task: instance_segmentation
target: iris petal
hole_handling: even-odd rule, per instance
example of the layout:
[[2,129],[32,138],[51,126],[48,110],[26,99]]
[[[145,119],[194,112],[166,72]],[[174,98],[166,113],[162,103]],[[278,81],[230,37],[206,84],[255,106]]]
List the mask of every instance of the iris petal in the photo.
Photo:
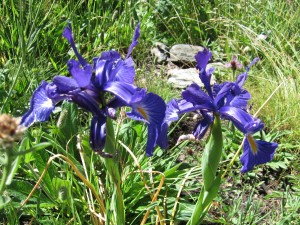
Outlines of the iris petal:
[[167,123],[163,123],[162,127],[157,140],[157,144],[163,149],[166,149],[168,146],[168,127],[169,127]]
[[131,57],[128,57],[130,58],[126,58],[123,62],[123,60],[118,61],[118,62],[115,66],[115,68],[111,71],[110,80],[111,81],[119,81],[128,83],[133,84],[135,75],[134,63]]
[[105,145],[106,133],[106,118],[103,116],[94,116],[91,123],[90,134],[90,144],[93,150],[96,152],[102,151]]
[[259,61],[259,58],[255,58],[246,68],[246,72],[242,73],[241,74],[237,76],[237,79],[235,83],[236,83],[241,89],[248,76],[248,71],[249,71],[251,66],[252,66]]
[[[161,131],[158,137],[157,143],[162,149],[166,149],[168,146],[168,131],[169,123],[173,121],[175,121],[179,119],[179,115],[181,114],[179,106],[179,102],[181,102],[181,100],[177,101],[174,99],[172,99],[167,105],[166,107],[166,111],[164,121],[161,127]],[[191,103],[189,104],[193,107]]]
[[228,82],[224,83],[224,85],[222,85],[220,90],[218,90],[217,94],[214,99],[214,104],[219,108],[221,108],[225,103],[225,99],[227,102],[227,97],[230,93],[230,91],[232,87],[233,84]]
[[79,62],[75,60],[72,59],[68,61],[68,68],[71,74],[76,81],[79,86],[83,88],[87,87],[90,84],[92,75],[92,69],[91,65],[87,64],[82,68]]
[[156,126],[148,125],[148,136],[146,148],[146,155],[149,157],[151,157],[153,154],[154,149],[157,143],[158,137],[158,130]]
[[213,122],[214,118],[210,114],[206,113],[204,113],[202,114],[204,118],[196,124],[195,129],[194,127],[193,135],[198,139],[202,139],[206,133],[208,129]]
[[200,73],[199,75],[200,79],[204,85],[204,86],[207,91],[209,96],[212,98],[212,92],[210,84],[212,74],[214,70],[214,68],[211,68],[207,70],[206,69],[208,62],[212,56],[212,51],[211,53],[208,49],[204,49],[203,51],[197,53],[195,57],[195,58],[197,62],[196,68],[199,69]]
[[276,143],[268,142],[261,140],[254,140],[251,136],[247,136],[247,137],[244,144],[244,152],[240,159],[243,166],[241,170],[244,173],[249,171],[253,169],[255,165],[258,165],[263,164],[269,162],[273,158],[275,151],[278,146],[278,144]]
[[248,133],[246,129],[245,130],[245,125],[255,120],[254,119],[250,114],[241,109],[229,106],[226,106],[219,109],[219,112],[223,118],[230,120],[231,120],[238,129],[245,134]]
[[235,82],[241,89],[244,84],[248,76],[248,74],[249,73],[246,72],[242,73],[238,75],[236,80]]
[[244,128],[247,132],[249,134],[253,134],[257,132],[262,130],[264,128],[264,124],[260,119],[254,118],[253,121],[252,121],[248,123],[244,124]]
[[248,103],[249,99],[251,99],[251,96],[249,92],[245,90],[242,90],[240,94],[234,96],[233,95],[231,99],[229,95],[228,98],[228,105],[239,108],[246,110]]
[[[167,134],[167,127],[163,126],[165,115],[166,107],[165,103],[162,98],[157,95],[152,93],[148,93],[139,101],[132,101],[134,102],[128,106],[132,106],[132,111],[127,113],[127,116],[132,119],[143,121],[148,124],[148,137],[146,149],[147,156],[152,156],[154,148],[158,142],[162,148],[167,145],[167,141],[165,137]],[[159,138],[160,133],[163,132],[164,137]],[[164,130],[162,131],[162,127]]]
[[186,101],[191,102],[194,106],[195,107],[203,109],[214,110],[214,104],[212,103],[212,99],[202,90],[200,86],[194,83],[193,83],[184,91],[182,92],[182,96]]
[[194,106],[191,102],[189,102],[184,99],[181,99],[176,101],[178,105],[180,115],[181,114],[189,112],[192,112],[196,110]]
[[162,124],[165,116],[166,106],[165,102],[157,95],[152,93],[148,93],[143,97],[141,101],[132,103],[133,104],[127,105],[132,107],[132,112],[127,113],[128,117],[134,119],[143,121],[149,124],[154,124],[160,128]]
[[113,94],[121,100],[127,105],[129,105],[135,92],[136,92],[138,88],[131,84],[126,83],[117,81],[113,82],[107,82],[103,88],[103,90],[109,92]]
[[197,63],[196,67],[201,71],[201,70],[205,69],[208,63],[208,62],[212,56],[212,52],[211,52],[207,49],[203,49],[205,50],[198,52],[195,56],[195,60],[196,58]]
[[104,115],[104,112],[100,109],[98,104],[90,95],[83,91],[82,91],[70,96],[72,100],[72,101],[79,105],[81,107],[87,110],[93,114],[93,115],[97,115],[99,116]]
[[73,79],[69,77],[61,76],[55,76],[53,80],[53,82],[57,87],[60,91],[62,93],[66,93],[72,91],[73,91],[80,88],[77,82]]
[[112,65],[113,64],[109,61],[106,61],[98,59],[98,60],[94,62],[95,68],[95,76],[96,74],[95,83],[96,87],[101,90],[105,84],[108,80],[109,79],[109,75]]
[[121,60],[121,56],[118,52],[114,50],[112,50],[108,51],[102,52],[100,57],[99,60],[108,61],[116,61]]
[[42,122],[48,120],[52,111],[53,111],[55,107],[55,103],[47,94],[46,88],[48,84],[47,82],[43,81],[41,85],[36,89],[32,97],[30,104],[30,109],[22,116],[21,123],[22,125],[27,127],[31,125],[35,122]]
[[86,65],[87,65],[87,63],[84,58],[80,55],[76,47],[74,40],[72,30],[70,22],[67,27],[64,29],[63,34],[63,35],[67,40],[71,46],[80,63],[83,67]]
[[102,88],[105,84],[106,82],[119,81],[128,83],[133,84],[135,73],[134,65],[133,61],[131,57],[127,58],[123,61],[120,56],[118,52],[111,50],[113,51],[103,52],[100,58],[95,58],[94,61],[95,68],[96,74],[96,80],[98,87]]
[[166,109],[166,113],[164,121],[167,123],[169,122],[178,120],[179,118],[180,109],[178,103],[175,99],[173,99],[167,104]]
[[137,41],[140,35],[140,23],[138,23],[138,25],[136,27],[132,41],[132,42],[128,50],[128,52],[126,58],[128,58],[132,52],[133,48],[138,44],[138,41]]

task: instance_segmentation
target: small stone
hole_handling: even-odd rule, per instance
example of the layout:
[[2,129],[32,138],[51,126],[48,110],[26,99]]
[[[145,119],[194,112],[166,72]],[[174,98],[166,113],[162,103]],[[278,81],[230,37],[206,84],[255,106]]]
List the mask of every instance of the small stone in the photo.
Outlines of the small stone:
[[195,56],[199,51],[203,51],[204,49],[203,47],[199,46],[184,44],[179,44],[172,46],[170,50],[170,61],[174,62],[178,62],[184,64],[184,63],[193,64],[196,62],[195,57]]
[[200,79],[199,76],[199,72],[198,70],[194,68],[190,68],[186,69],[175,68],[168,71],[168,76],[170,76],[168,80],[169,83],[173,84],[174,87],[181,88],[185,88],[194,82],[195,84],[196,82],[199,86],[203,86],[203,84]]
[[167,46],[160,42],[156,42],[154,47],[151,50],[151,55],[155,57],[154,58],[155,63],[161,64],[165,64],[166,63],[168,58],[169,58],[169,50]]

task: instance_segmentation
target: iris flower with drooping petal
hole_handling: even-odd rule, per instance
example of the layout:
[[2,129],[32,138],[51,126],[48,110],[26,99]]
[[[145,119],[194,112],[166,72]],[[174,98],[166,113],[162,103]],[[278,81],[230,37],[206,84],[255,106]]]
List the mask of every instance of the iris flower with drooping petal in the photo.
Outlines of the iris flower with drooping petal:
[[[56,104],[64,99],[73,102],[92,113],[93,117],[91,122],[90,137],[90,143],[93,150],[100,153],[104,147],[106,136],[106,117],[115,118],[115,111],[117,107],[128,106],[132,108],[132,112],[128,113],[128,117],[146,122],[148,126],[148,139],[146,151],[147,155],[151,156],[156,145],[163,121],[165,113],[166,106],[164,102],[159,96],[152,93],[146,93],[146,90],[137,87],[133,85],[135,74],[134,64],[130,55],[133,49],[137,44],[140,33],[140,25],[138,24],[135,30],[132,42],[124,61],[118,52],[114,51],[103,52],[100,57],[94,58],[94,66],[88,64],[78,51],[75,44],[70,24],[64,29],[63,34],[71,46],[78,60],[72,59],[68,61],[68,69],[72,77],[56,76],[50,84],[45,81],[37,88],[32,97],[29,110],[23,115],[21,124],[28,127],[35,122],[42,122],[48,119]],[[106,99],[105,92],[109,92],[115,96],[111,99]]]
[[243,89],[243,85],[248,76],[248,72],[251,66],[258,61],[258,58],[254,59],[246,69],[246,71],[238,76],[235,82],[226,82],[219,84],[214,84],[212,89],[210,82],[214,68],[207,69],[208,62],[212,56],[212,54],[209,50],[205,49],[195,56],[197,63],[197,67],[200,72],[199,76],[204,86],[205,91],[198,85],[194,83],[189,86],[186,90],[182,92],[182,98],[177,105],[178,110],[175,111],[179,115],[188,112],[197,112],[202,115],[203,119],[198,122],[195,127],[193,133],[197,139],[201,139],[205,134],[213,122],[216,114],[220,115],[221,118],[230,120],[245,135],[246,139],[244,146],[244,153],[241,158],[241,161],[243,165],[242,172],[246,172],[253,169],[254,165],[265,163],[271,160],[277,147],[277,143],[271,143],[260,140],[255,140],[252,135],[252,134],[263,129],[263,124],[246,112],[248,101],[251,97],[251,96],[247,90]]

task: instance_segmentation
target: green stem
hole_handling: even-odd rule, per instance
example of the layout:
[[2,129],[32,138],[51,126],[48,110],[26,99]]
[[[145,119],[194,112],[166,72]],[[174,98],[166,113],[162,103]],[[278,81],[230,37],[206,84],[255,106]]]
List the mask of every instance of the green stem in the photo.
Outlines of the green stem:
[[221,171],[217,176],[217,170],[218,170],[223,148],[223,142],[221,125],[220,116],[216,114],[214,122],[212,126],[211,134],[208,142],[205,147],[202,158],[202,166],[203,186],[200,193],[196,204],[191,217],[189,221],[188,220],[188,225],[199,225],[202,221],[207,213],[212,202],[215,197],[216,197],[219,190],[221,179]]
[[202,158],[202,171],[204,186],[206,191],[210,190],[210,189],[213,184],[216,177],[216,173],[218,169],[220,160],[221,158],[223,146],[223,141],[221,124],[220,117],[219,115],[215,115],[214,123],[213,123],[209,140],[205,147]]
[[[113,158],[103,158],[108,173],[110,177],[109,182],[107,182],[107,190],[111,189],[112,191],[112,198],[110,204],[109,202],[110,207],[106,209],[111,211],[106,215],[110,215],[110,212],[113,212],[114,217],[111,219],[106,220],[116,224],[121,224],[119,225],[125,224],[125,215],[124,202],[121,188],[121,184],[120,167],[118,161]],[[114,129],[112,121],[110,118],[107,118],[106,125],[106,132],[107,138],[106,136],[105,152],[109,153],[115,156],[117,151],[116,148],[116,142],[114,134]]]
[[2,195],[4,191],[5,190],[7,177],[9,176],[9,174],[11,167],[10,168],[12,161],[11,155],[6,151],[8,151],[10,150],[6,149],[4,157],[5,157],[3,165],[4,167],[3,166],[2,176],[0,184],[0,195]]
[[232,76],[232,81],[234,81],[236,79],[235,74],[235,70],[231,70],[233,71]]

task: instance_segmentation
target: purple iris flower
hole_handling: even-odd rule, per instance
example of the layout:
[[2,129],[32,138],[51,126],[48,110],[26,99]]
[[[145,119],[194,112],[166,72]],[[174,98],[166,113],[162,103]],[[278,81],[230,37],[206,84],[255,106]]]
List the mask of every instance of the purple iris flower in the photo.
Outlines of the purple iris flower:
[[198,122],[195,127],[193,133],[196,138],[200,139],[203,137],[214,120],[215,115],[220,115],[221,118],[230,120],[245,135],[246,139],[244,146],[244,153],[241,158],[241,161],[243,165],[242,172],[246,172],[253,169],[254,166],[260,164],[265,163],[271,160],[277,147],[277,143],[271,143],[253,138],[252,134],[263,129],[263,123],[256,119],[246,112],[248,101],[251,97],[248,91],[243,89],[243,85],[248,76],[248,72],[251,66],[258,61],[258,58],[254,59],[246,69],[246,71],[238,76],[236,82],[226,82],[219,84],[214,84],[212,88],[210,82],[214,68],[207,69],[207,64],[213,54],[207,48],[195,56],[197,63],[197,67],[200,72],[200,78],[204,85],[205,92],[199,85],[192,83],[182,94],[183,99],[180,101],[179,110],[176,111],[178,115],[188,112],[198,112],[204,118]]
[[[100,57],[94,58],[94,66],[90,65],[86,61],[79,53],[76,47],[70,25],[67,26],[63,32],[63,36],[67,39],[79,61],[72,59],[68,61],[68,69],[72,77],[56,76],[50,84],[44,81],[35,91],[32,97],[29,110],[23,115],[21,124],[28,127],[35,122],[40,122],[48,120],[51,113],[58,102],[65,100],[73,102],[92,113],[93,117],[91,122],[90,139],[90,143],[93,150],[100,153],[104,147],[106,136],[106,117],[115,118],[116,107],[127,106],[132,107],[132,111],[128,113],[128,117],[146,122],[148,126],[148,139],[146,151],[147,155],[151,156],[156,145],[163,121],[166,107],[165,103],[159,96],[152,93],[146,93],[146,90],[137,87],[133,85],[135,75],[134,64],[130,55],[133,49],[137,45],[140,32],[140,25],[138,24],[135,30],[132,42],[124,61],[118,52],[112,51],[103,52]],[[104,92],[110,92],[113,96],[110,100]]]
[[248,75],[248,67],[245,73],[240,74],[235,82],[226,82],[219,84],[214,84],[212,88],[210,82],[214,68],[207,69],[207,65],[212,55],[210,51],[204,48],[204,51],[200,52],[195,56],[197,63],[197,67],[200,72],[199,76],[204,85],[205,92],[199,85],[194,83],[189,86],[186,90],[182,92],[182,96],[185,101],[191,104],[189,107],[181,108],[179,113],[184,113],[188,112],[197,111],[204,118],[196,124],[194,131],[194,136],[199,139],[203,137],[210,126],[214,120],[215,114],[222,114],[220,110],[225,106],[237,108],[238,111],[245,111],[248,101],[251,97],[249,93],[245,90],[242,87]]

